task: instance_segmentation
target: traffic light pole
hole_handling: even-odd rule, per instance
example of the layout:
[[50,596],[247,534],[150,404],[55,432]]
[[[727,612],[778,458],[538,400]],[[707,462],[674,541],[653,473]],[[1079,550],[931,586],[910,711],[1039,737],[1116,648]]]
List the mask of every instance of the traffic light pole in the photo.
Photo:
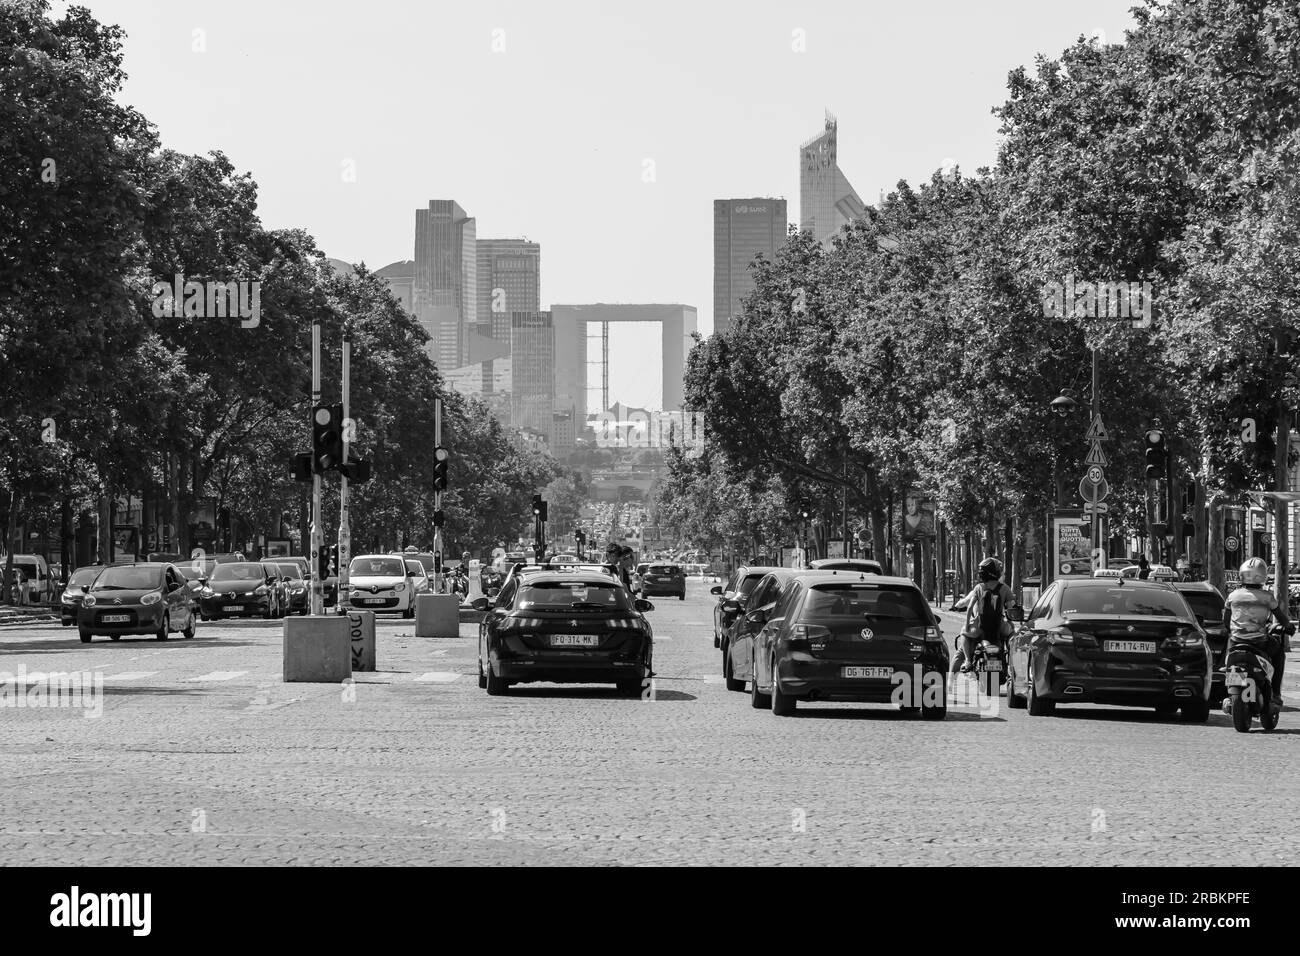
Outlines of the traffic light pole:
[[[311,536],[310,545],[312,576],[309,613],[314,616],[323,615],[324,593],[320,558],[323,541],[321,522],[322,492],[321,476],[318,469],[313,468],[311,516]],[[312,320],[312,408],[316,408],[321,403],[321,329],[319,319]]]
[[[442,530],[440,526],[435,527],[433,551],[434,555],[434,579],[435,593],[443,593],[443,551]],[[435,439],[435,447],[442,447],[442,402],[441,398],[435,398],[434,405]],[[442,511],[442,491],[435,488],[435,498],[434,507],[436,511]]]
[[[1090,423],[1099,420],[1099,374],[1097,350],[1094,346],[1091,350],[1091,370]],[[1098,553],[1100,546],[1100,528],[1102,517],[1100,513],[1094,511],[1090,522],[1091,534],[1091,551],[1094,569],[1106,567],[1107,563],[1105,557],[1098,558]]]
[[340,521],[338,533],[338,574],[336,610],[341,610],[348,592],[349,584],[350,543],[349,504],[348,496],[349,482],[346,469],[349,461],[349,427],[356,427],[350,418],[350,372],[351,330],[350,323],[345,323],[342,347],[342,405],[343,409],[342,434],[343,464],[340,487]]

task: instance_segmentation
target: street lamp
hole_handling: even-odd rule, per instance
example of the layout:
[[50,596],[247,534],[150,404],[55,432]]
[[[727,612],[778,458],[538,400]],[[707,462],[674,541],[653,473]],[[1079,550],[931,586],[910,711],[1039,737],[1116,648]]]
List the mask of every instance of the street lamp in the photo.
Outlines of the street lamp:
[[1050,407],[1058,417],[1065,418],[1071,415],[1076,410],[1078,403],[1074,390],[1068,387],[1062,389],[1060,394],[1050,402]]

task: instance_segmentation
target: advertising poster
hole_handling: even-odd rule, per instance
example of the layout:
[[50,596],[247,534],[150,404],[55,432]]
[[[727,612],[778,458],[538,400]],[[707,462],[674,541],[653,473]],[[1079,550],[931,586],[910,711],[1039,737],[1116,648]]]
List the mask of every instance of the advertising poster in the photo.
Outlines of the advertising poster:
[[1083,529],[1088,523],[1082,515],[1077,513],[1057,513],[1051,517],[1054,578],[1087,577],[1092,574],[1092,546],[1090,534],[1085,533]]
[[913,490],[905,497],[902,530],[904,541],[914,541],[921,538],[935,535],[935,519],[936,505],[934,499],[920,492]]

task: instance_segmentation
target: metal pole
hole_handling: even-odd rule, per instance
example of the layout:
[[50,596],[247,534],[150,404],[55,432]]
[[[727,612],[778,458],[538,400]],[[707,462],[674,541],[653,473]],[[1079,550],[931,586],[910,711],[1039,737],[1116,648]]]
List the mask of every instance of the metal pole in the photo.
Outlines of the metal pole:
[[[311,515],[311,539],[312,589],[310,599],[310,614],[316,616],[323,615],[324,593],[320,557],[323,544],[323,534],[321,522],[321,505],[322,487],[320,474],[313,467],[313,477]],[[312,400],[313,414],[321,399],[321,329],[319,319],[314,318],[312,324]]]
[[[443,547],[441,527],[435,527],[434,542],[434,577],[435,593],[443,593],[443,564],[442,557]],[[435,447],[442,447],[442,402],[441,398],[435,398],[434,406],[435,428]],[[442,508],[442,491],[435,490],[434,509],[439,512]]]
[[350,374],[351,322],[345,322],[342,349],[342,376],[341,389],[343,413],[343,470],[341,470],[340,493],[340,521],[338,533],[338,584],[336,610],[341,611],[349,591],[350,538],[349,509],[349,483],[345,468],[350,458],[349,449],[349,434],[355,424],[350,417]]
[[[1089,426],[1099,417],[1099,376],[1097,351],[1094,346],[1091,350],[1091,388],[1090,417]],[[1094,510],[1090,524],[1092,540],[1093,568],[1106,567],[1105,558],[1098,560],[1097,553],[1100,546],[1100,534],[1101,514]]]

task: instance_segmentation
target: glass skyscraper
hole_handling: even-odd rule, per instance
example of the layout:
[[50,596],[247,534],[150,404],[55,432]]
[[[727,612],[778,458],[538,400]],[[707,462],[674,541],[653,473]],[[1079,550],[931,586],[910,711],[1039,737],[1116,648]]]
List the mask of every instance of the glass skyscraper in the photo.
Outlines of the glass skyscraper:
[[431,337],[431,355],[440,367],[448,369],[463,366],[468,360],[470,327],[477,319],[477,271],[476,222],[456,202],[449,200],[430,200],[427,209],[416,209],[415,264],[412,292],[412,310]]
[[865,210],[864,204],[837,165],[837,121],[828,112],[823,131],[800,146],[800,229],[809,231],[825,245],[846,224],[862,216]]
[[741,311],[741,299],[753,291],[755,284],[750,265],[757,253],[772,261],[785,239],[787,224],[787,205],[784,199],[762,198],[722,199],[714,201],[714,288],[713,311],[715,333],[724,331]]

